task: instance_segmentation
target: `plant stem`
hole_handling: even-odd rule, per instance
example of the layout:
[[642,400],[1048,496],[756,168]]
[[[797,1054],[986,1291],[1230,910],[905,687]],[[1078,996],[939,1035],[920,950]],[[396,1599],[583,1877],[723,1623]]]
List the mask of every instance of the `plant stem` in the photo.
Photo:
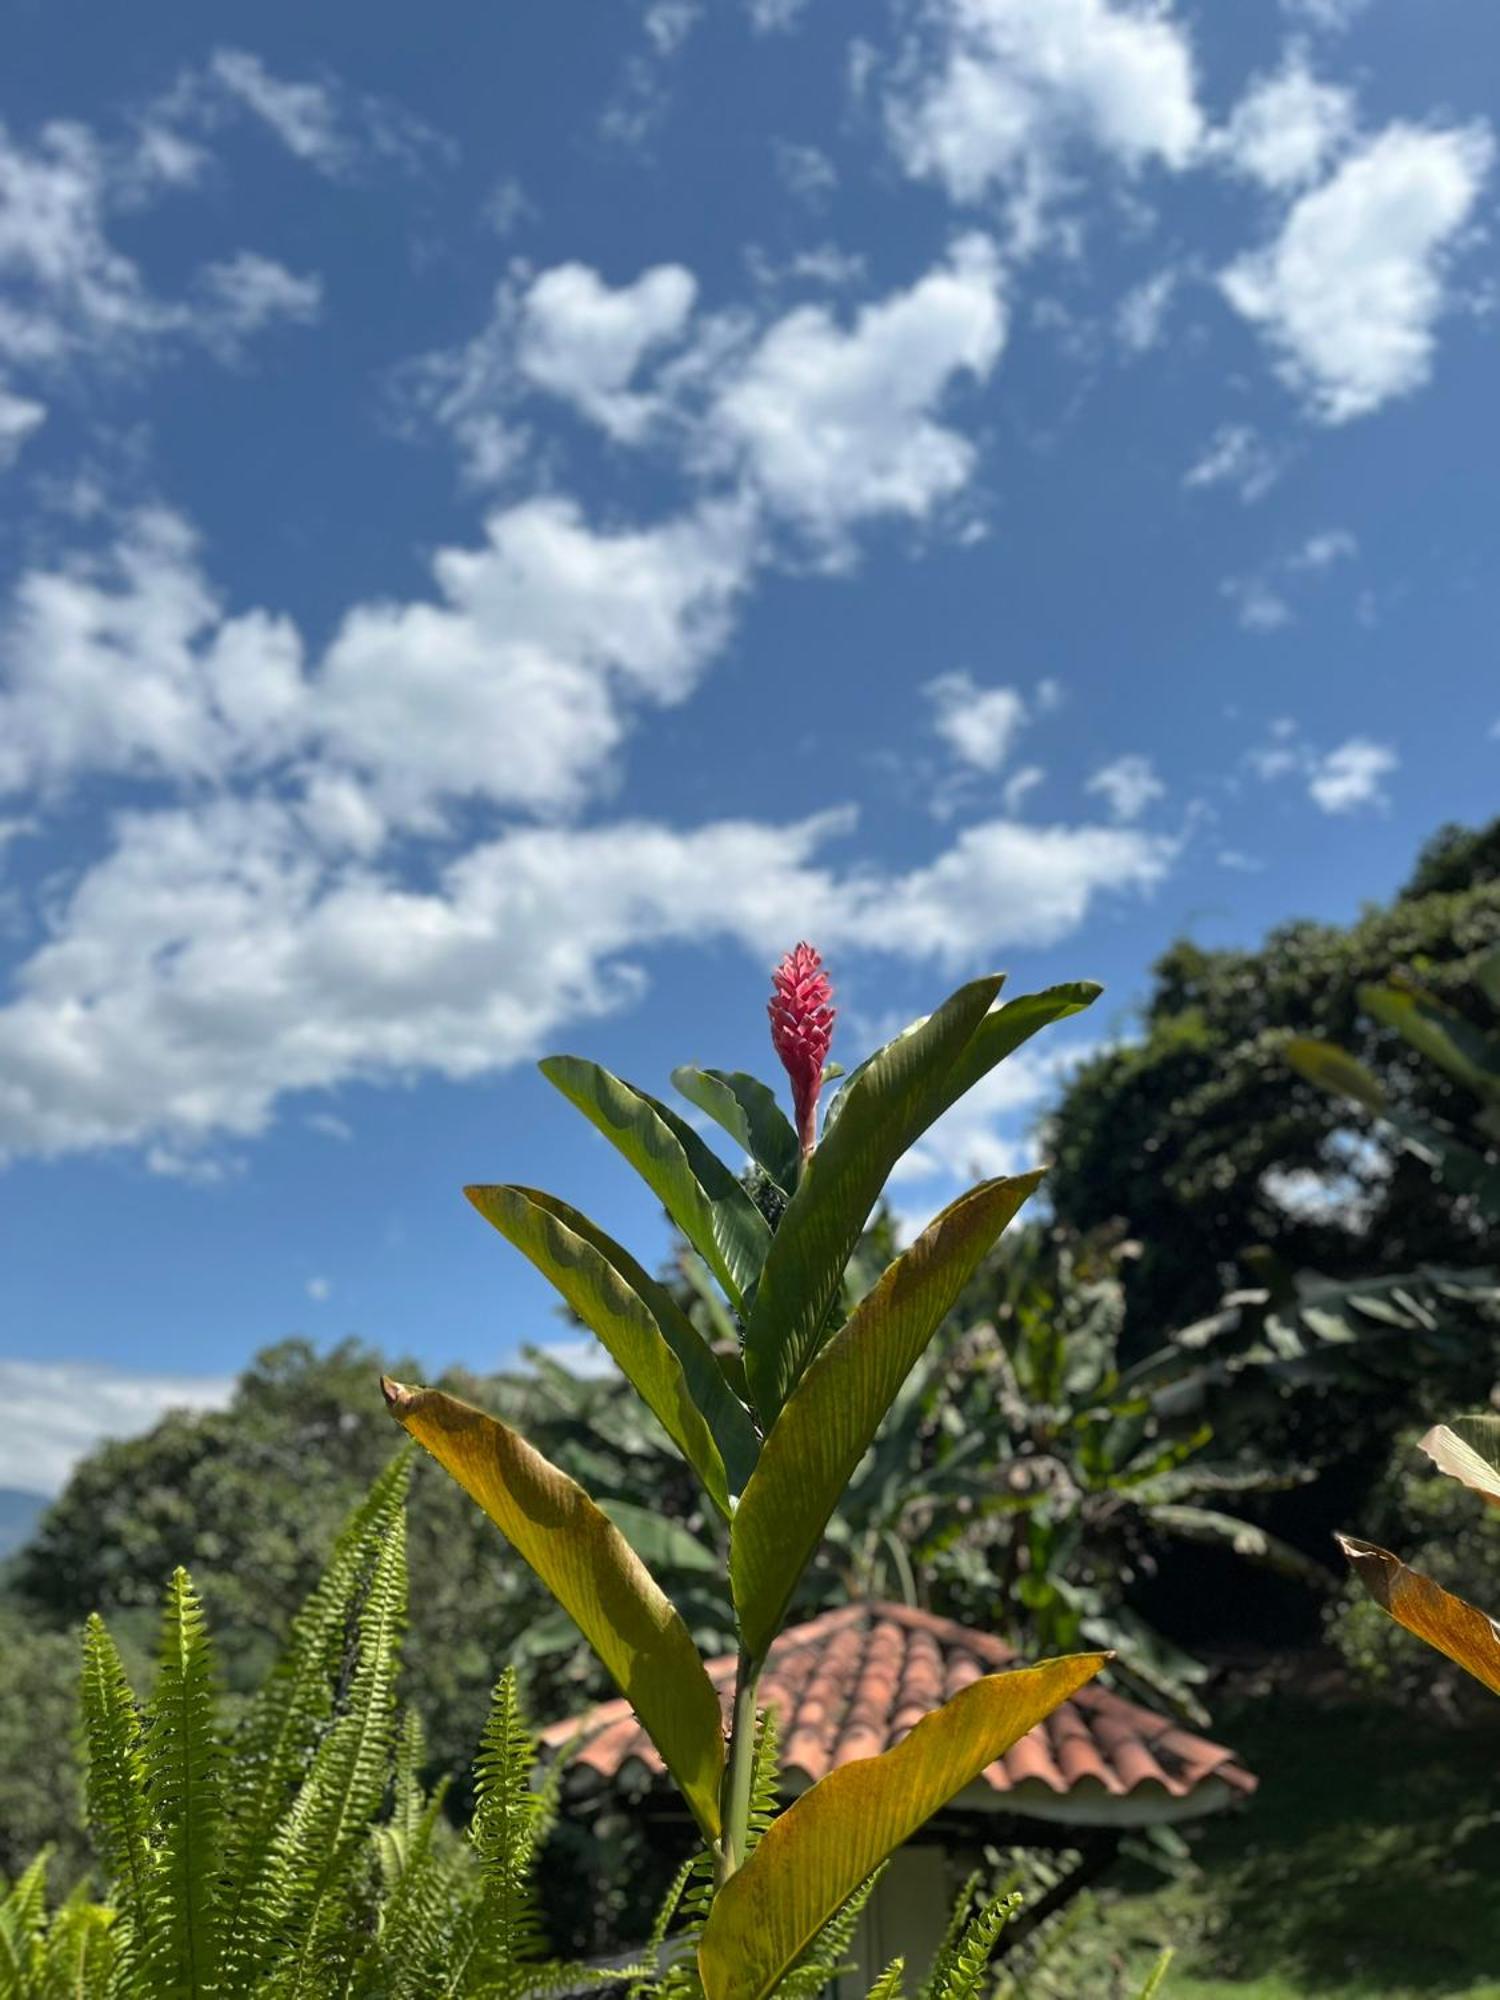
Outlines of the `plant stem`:
[[753,1777],[756,1729],[756,1698],[762,1662],[753,1659],[742,1649],[739,1657],[724,1805],[723,1841],[718,1872],[719,1887],[743,1864],[746,1854]]

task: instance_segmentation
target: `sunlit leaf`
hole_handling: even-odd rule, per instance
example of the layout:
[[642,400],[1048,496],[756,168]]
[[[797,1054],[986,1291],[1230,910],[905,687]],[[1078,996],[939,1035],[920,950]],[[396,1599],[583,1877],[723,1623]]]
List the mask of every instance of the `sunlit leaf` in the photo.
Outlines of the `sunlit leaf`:
[[681,1094],[721,1125],[756,1163],[788,1194],[795,1188],[801,1156],[796,1133],[769,1086],[748,1073],[684,1066],[672,1071],[672,1081]]
[[578,1485],[504,1423],[439,1390],[408,1388],[384,1378],[381,1385],[393,1415],[481,1506],[577,1624],[640,1717],[708,1840],[717,1839],[724,1750],[720,1704],[683,1621],[623,1536]]
[[1076,981],[1019,996],[990,1011],[980,1023],[951,1070],[933,1106],[929,1108],[929,1122],[952,1105],[1008,1055],[1048,1025],[1089,1008],[1104,989],[1095,981]]
[[929,1106],[999,990],[1000,978],[992,975],[962,987],[920,1025],[903,1033],[870,1060],[846,1087],[842,1109],[805,1168],[769,1250],[745,1333],[746,1366],[751,1390],[764,1424],[769,1427],[816,1349],[850,1255],[893,1166],[928,1122]]
[[1491,1505],[1500,1505],[1500,1415],[1476,1414],[1454,1419],[1451,1424],[1433,1427],[1419,1442],[1420,1447],[1442,1471],[1479,1494]]
[[598,1338],[695,1470],[716,1507],[727,1517],[730,1493],[742,1490],[756,1459],[759,1444],[749,1414],[733,1394],[714,1355],[663,1285],[649,1276],[622,1247],[577,1210],[555,1197],[524,1186],[471,1186],[464,1191],[474,1207],[533,1262]]
[[717,1893],[697,1953],[706,2000],[763,2000],[825,1922],[889,1855],[1051,1711],[1099,1671],[1107,1656],[1089,1653],[978,1679],[920,1722],[899,1745],[879,1755],[841,1765],[805,1792],[766,1830],[749,1860]]
[[1350,1099],[1369,1112],[1382,1116],[1386,1109],[1385,1091],[1377,1078],[1355,1058],[1334,1044],[1308,1037],[1297,1036],[1286,1041],[1284,1052],[1290,1065],[1308,1081],[1330,1094]]
[[841,1495],[903,1383],[984,1254],[1043,1177],[1033,1174],[984,1183],[949,1206],[889,1269],[843,1326],[822,1347],[781,1409],[733,1519],[731,1534],[731,1578],[744,1642],[753,1658],[764,1657],[798,1579],[815,1550]]
[[1456,1011],[1430,995],[1397,986],[1369,985],[1359,988],[1360,1003],[1373,1018],[1401,1035],[1408,1043],[1482,1098],[1500,1096],[1500,1039],[1477,1028]]
[[1393,1553],[1372,1544],[1342,1535],[1337,1538],[1354,1571],[1369,1595],[1396,1621],[1477,1678],[1492,1691],[1500,1694],[1500,1629],[1489,1616],[1400,1561]]
[[570,1056],[553,1056],[540,1063],[541,1072],[580,1109],[646,1181],[681,1230],[714,1271],[738,1307],[758,1279],[770,1239],[769,1227],[733,1173],[688,1125],[665,1106],[594,1063]]

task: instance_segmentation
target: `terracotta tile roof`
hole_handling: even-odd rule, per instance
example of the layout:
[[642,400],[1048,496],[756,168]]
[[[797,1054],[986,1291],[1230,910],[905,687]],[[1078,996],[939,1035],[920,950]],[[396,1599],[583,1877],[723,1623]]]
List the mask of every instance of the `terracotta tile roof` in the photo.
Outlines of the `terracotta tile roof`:
[[[846,1605],[784,1632],[773,1647],[761,1687],[762,1702],[780,1713],[784,1778],[790,1791],[801,1790],[840,1764],[879,1753],[897,1742],[926,1714],[977,1677],[1019,1664],[1005,1642],[928,1613],[887,1602]],[[1191,1817],[1253,1792],[1257,1782],[1228,1749],[1183,1729],[1168,1718],[1090,1682],[988,1769],[956,1806],[1086,1823]],[[608,1782],[632,1762],[657,1775],[664,1770],[659,1756],[626,1701],[619,1698],[543,1731],[543,1744],[555,1747],[581,1738],[573,1766]],[[707,1665],[729,1716],[736,1663],[731,1655]]]

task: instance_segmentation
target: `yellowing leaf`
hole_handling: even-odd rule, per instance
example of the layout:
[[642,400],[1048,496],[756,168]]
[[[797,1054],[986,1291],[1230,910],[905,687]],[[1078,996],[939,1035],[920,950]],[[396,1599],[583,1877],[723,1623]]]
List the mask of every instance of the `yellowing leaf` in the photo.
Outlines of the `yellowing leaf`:
[[1433,1427],[1420,1441],[1420,1447],[1442,1471],[1479,1494],[1491,1505],[1500,1505],[1500,1416],[1480,1414],[1458,1418],[1452,1424]]
[[1099,1671],[1108,1655],[1089,1653],[978,1679],[925,1719],[893,1750],[840,1766],[814,1785],[768,1828],[747,1863],[726,1882],[714,1900],[697,1954],[706,2000],[763,2000],[817,1932],[879,1864],[1045,1716]]
[[898,1391],[982,1257],[1043,1177],[1036,1173],[984,1183],[949,1206],[887,1271],[843,1326],[823,1346],[782,1408],[731,1522],[731,1577],[743,1643],[753,1658],[764,1658],[799,1578],[854,1471]]
[[1388,1550],[1353,1538],[1338,1536],[1339,1542],[1355,1573],[1370,1596],[1401,1625],[1458,1664],[1495,1692],[1500,1694],[1500,1629],[1489,1616],[1408,1566]]
[[382,1387],[392,1414],[483,1508],[579,1627],[640,1717],[709,1842],[717,1837],[724,1747],[720,1704],[682,1619],[623,1536],[578,1485],[505,1423],[441,1391],[407,1388],[383,1377]]
[[729,1516],[730,1494],[742,1491],[757,1457],[758,1442],[749,1414],[734,1396],[716,1358],[668,1291],[590,1219],[557,1198],[524,1186],[470,1186],[464,1191],[476,1210],[532,1261],[597,1337],[695,1470],[719,1513]]
[[1364,1065],[1337,1045],[1310,1037],[1291,1037],[1285,1045],[1285,1055],[1292,1067],[1308,1081],[1332,1095],[1347,1097],[1371,1113],[1380,1114],[1386,1110],[1385,1092],[1379,1081]]

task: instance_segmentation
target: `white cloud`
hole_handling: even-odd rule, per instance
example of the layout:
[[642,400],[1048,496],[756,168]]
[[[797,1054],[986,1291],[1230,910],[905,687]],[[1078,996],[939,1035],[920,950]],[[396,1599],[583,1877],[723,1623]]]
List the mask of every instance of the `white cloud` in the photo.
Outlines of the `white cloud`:
[[974,203],[996,194],[1009,198],[1023,248],[1034,235],[1038,211],[1053,191],[1061,155],[1078,139],[1097,145],[1133,169],[1154,160],[1176,169],[1190,164],[1202,135],[1191,52],[1185,33],[1160,7],[1150,4],[1109,4],[1109,0],[937,0],[925,13],[927,32],[910,47],[887,99],[887,123],[898,156],[909,175],[938,180],[956,202]]
[[233,1378],[136,1372],[104,1364],[0,1359],[0,1400],[7,1412],[7,1425],[0,1446],[0,1484],[51,1495],[60,1491],[77,1461],[104,1439],[131,1437],[149,1429],[170,1410],[205,1410],[225,1407],[234,1389]]
[[1331,814],[1345,814],[1367,806],[1379,806],[1389,803],[1382,781],[1398,768],[1400,759],[1392,748],[1355,736],[1317,760],[1308,782],[1309,795],[1322,811]]
[[1019,770],[1008,779],[1002,790],[1002,805],[1007,816],[1013,817],[1020,812],[1027,797],[1045,781],[1046,773],[1043,767],[1036,765],[1028,765]]
[[195,540],[180,518],[161,508],[139,511],[108,555],[22,575],[0,636],[0,794],[33,786],[50,792],[89,770],[189,780],[224,778],[238,762],[265,760],[293,742],[303,699],[300,640],[290,624],[257,611],[227,620],[197,566]]
[[26,442],[44,422],[47,414],[45,405],[33,399],[12,394],[0,382],[0,471],[8,469],[15,462]]
[[1265,634],[1284,628],[1293,621],[1293,611],[1285,596],[1263,575],[1226,578],[1220,588],[1235,606],[1237,619],[1242,628],[1248,631]]
[[1166,795],[1166,788],[1148,757],[1130,752],[1095,770],[1086,782],[1085,791],[1103,797],[1114,819],[1120,822],[1130,822],[1139,818],[1152,804]]
[[186,71],[169,97],[157,107],[158,120],[194,120],[210,127],[219,122],[226,103],[251,114],[300,162],[331,180],[354,179],[379,160],[413,172],[428,161],[452,156],[449,142],[393,100],[351,91],[333,77],[315,81],[284,78],[273,73],[259,56],[240,48],[215,49],[202,71]]
[[229,359],[238,354],[248,338],[279,322],[308,325],[320,318],[323,286],[316,275],[297,275],[275,260],[243,250],[232,257],[203,267],[197,282],[202,337]]
[[734,940],[763,959],[793,935],[814,934],[826,950],[864,950],[959,967],[1013,946],[1049,946],[1074,930],[1101,895],[1152,889],[1173,860],[1173,845],[1130,830],[991,822],[970,828],[932,862],[906,871],[832,870],[818,853],[852,821],[838,813],[783,827],[729,821],[683,831],[637,821],[579,830],[518,829],[460,852],[419,889],[370,866],[330,862],[310,846],[294,809],[269,802],[214,801],[199,807],[125,816],[112,853],[86,873],[51,919],[49,939],[21,966],[0,1017],[0,1153],[54,1155],[100,1147],[160,1143],[180,1159],[206,1143],[260,1132],[286,1093],[428,1073],[461,1079],[494,1072],[534,1054],[561,1031],[640,994],[640,954],[659,943]]
[[1281,555],[1260,572],[1225,579],[1220,588],[1235,606],[1240,625],[1247,630],[1265,633],[1283,628],[1294,621],[1293,597],[1324,573],[1358,555],[1358,539],[1347,529],[1331,528],[1311,533],[1297,548]]
[[778,175],[788,192],[811,207],[821,207],[839,184],[837,171],[828,155],[816,146],[779,139],[773,141],[773,158]]
[[1491,162],[1494,142],[1484,125],[1426,129],[1396,122],[1348,156],[1327,181],[1295,200],[1275,241],[1229,265],[1220,275],[1221,290],[1234,308],[1263,331],[1276,351],[1282,376],[1324,423],[1347,422],[1421,386],[1429,377],[1451,252],[1477,201]]
[[976,452],[971,441],[933,416],[958,375],[986,380],[1002,352],[1006,323],[998,259],[990,239],[973,233],[956,242],[947,259],[908,289],[862,307],[847,331],[824,306],[800,306],[772,324],[716,396],[708,419],[711,461],[736,468],[767,505],[834,545],[860,517],[889,513],[924,516],[967,484]]
[[747,0],[751,25],[757,33],[786,32],[799,24],[811,0]]
[[1317,571],[1326,569],[1341,561],[1353,559],[1358,551],[1357,539],[1352,532],[1344,529],[1328,529],[1311,534],[1287,561],[1292,570]]
[[316,1303],[325,1303],[332,1296],[332,1283],[326,1276],[313,1276],[306,1281],[305,1290],[309,1299]]
[[589,267],[572,262],[546,270],[532,282],[519,303],[515,364],[529,383],[569,402],[619,440],[632,441],[641,435],[657,407],[651,398],[630,389],[646,356],[680,338],[692,313],[697,289],[693,275],[680,265],[654,266],[629,285],[612,289]]
[[1134,357],[1146,353],[1159,344],[1164,332],[1168,312],[1179,282],[1178,272],[1166,267],[1132,288],[1121,300],[1115,315],[1116,336],[1128,356]]
[[58,379],[84,359],[112,368],[134,366],[186,345],[201,345],[232,359],[246,337],[277,321],[307,321],[317,314],[317,278],[297,276],[269,258],[244,250],[202,266],[185,297],[158,297],[135,262],[116,247],[109,235],[113,211],[137,206],[169,184],[167,155],[151,134],[127,146],[109,146],[84,125],[58,122],[45,126],[31,147],[11,138],[0,124],[0,363],[45,379]]
[[1214,432],[1203,453],[1184,474],[1183,485],[1192,490],[1224,485],[1232,487],[1247,505],[1264,497],[1280,476],[1284,464],[1280,456],[1267,446],[1250,425],[1225,423]]
[[955,758],[974,771],[996,773],[1007,760],[1017,736],[1027,720],[1027,705],[1018,690],[1010,687],[980,687],[967,672],[948,672],[927,683],[923,690],[934,707],[933,728]]
[[1290,193],[1317,179],[1335,155],[1353,137],[1355,101],[1350,91],[1315,79],[1300,53],[1294,52],[1276,75],[1256,79],[1237,105],[1226,127],[1215,138],[1215,148],[1234,170],[1276,192]]
[[433,562],[440,601],[360,604],[346,615],[325,656],[317,691],[317,728],[329,750],[368,779],[389,811],[418,817],[441,797],[476,796],[514,807],[548,811],[576,805],[603,774],[623,739],[628,710],[643,699],[666,704],[684,699],[726,634],[735,599],[749,579],[754,525],[734,503],[717,504],[649,529],[595,532],[571,502],[547,497],[491,514],[482,548],[443,550]]

